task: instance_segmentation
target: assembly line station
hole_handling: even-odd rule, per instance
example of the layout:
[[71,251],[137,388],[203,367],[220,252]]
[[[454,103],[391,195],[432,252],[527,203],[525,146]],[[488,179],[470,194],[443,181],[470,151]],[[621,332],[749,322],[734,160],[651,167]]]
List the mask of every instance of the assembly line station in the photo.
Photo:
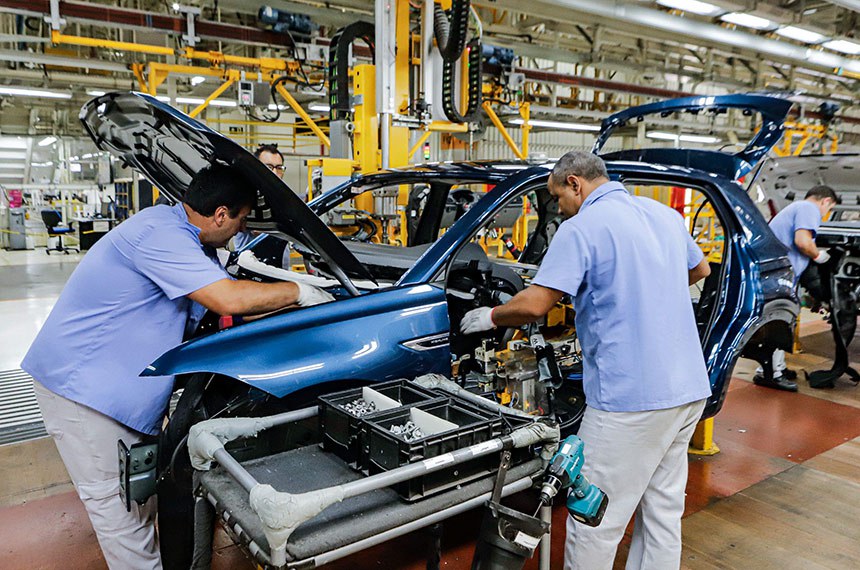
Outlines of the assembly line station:
[[[268,2],[0,0],[0,538],[0,568],[58,570],[315,568],[641,569],[860,569],[860,348],[854,341],[860,302],[860,6],[855,0],[622,0],[606,3],[571,0],[281,0]],[[692,421],[660,431],[641,422],[690,406]],[[673,447],[687,456],[669,464]]]

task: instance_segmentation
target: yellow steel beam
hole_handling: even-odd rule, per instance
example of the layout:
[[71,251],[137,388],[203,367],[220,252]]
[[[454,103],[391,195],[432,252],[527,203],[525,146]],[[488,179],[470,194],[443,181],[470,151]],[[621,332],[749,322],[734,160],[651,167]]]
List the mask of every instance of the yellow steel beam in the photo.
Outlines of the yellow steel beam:
[[326,147],[330,147],[331,143],[329,138],[319,127],[301,106],[287,90],[282,83],[277,83],[276,89],[290,106],[308,126]]
[[148,88],[146,80],[143,73],[144,64],[136,63],[132,65],[132,70],[135,77],[142,91],[147,92]]
[[442,121],[435,121],[430,123],[427,127],[428,130],[434,132],[462,133],[469,132],[469,124],[459,124]]
[[521,127],[522,136],[521,151],[522,158],[527,158],[529,154],[529,135],[531,128],[529,120],[530,114],[530,103],[526,102],[520,105],[519,112],[524,122]]
[[490,101],[484,101],[481,106],[487,114],[493,124],[500,132],[503,138],[508,145],[517,157],[524,160],[526,157],[520,150],[495,112],[492,108],[492,105]]
[[235,77],[230,77],[220,86],[214,91],[199,105],[190,112],[189,111],[189,116],[193,118],[199,114],[215,99],[223,93],[236,82],[237,78]]
[[208,61],[213,66],[221,66],[225,64],[231,64],[257,68],[264,70],[284,71],[290,69],[290,63],[282,59],[272,58],[261,58],[231,55],[220,52],[212,51],[204,51],[196,50],[191,47],[185,47],[182,54],[187,59]]
[[426,130],[421,136],[412,148],[409,149],[407,159],[411,161],[414,155],[422,146],[427,140],[432,133],[432,130]]
[[52,44],[63,44],[103,48],[129,52],[146,53],[156,55],[175,55],[174,49],[168,47],[144,44],[140,44],[103,39],[66,35],[61,33],[57,30],[52,30],[51,35]]

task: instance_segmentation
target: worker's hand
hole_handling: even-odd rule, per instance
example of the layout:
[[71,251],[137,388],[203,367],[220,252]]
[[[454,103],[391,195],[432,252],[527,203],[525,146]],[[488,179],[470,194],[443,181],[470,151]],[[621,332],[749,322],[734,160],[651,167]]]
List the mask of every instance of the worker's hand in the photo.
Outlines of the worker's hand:
[[334,297],[323,289],[312,285],[296,282],[299,292],[298,297],[296,302],[299,306],[306,307],[328,302],[333,301]]
[[493,309],[489,307],[480,307],[466,313],[460,324],[460,329],[463,334],[471,334],[490,330],[496,327],[492,319],[492,313]]
[[818,264],[824,264],[830,259],[830,255],[826,249],[820,249],[818,256],[813,259],[814,262]]

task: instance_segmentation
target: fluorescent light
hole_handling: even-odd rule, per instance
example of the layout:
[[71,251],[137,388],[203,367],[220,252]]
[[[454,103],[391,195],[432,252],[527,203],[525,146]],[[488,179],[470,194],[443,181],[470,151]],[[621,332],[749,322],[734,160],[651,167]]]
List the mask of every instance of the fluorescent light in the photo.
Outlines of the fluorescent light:
[[7,173],[0,173],[0,178],[20,179],[23,178],[23,174]]
[[38,146],[43,147],[47,146],[52,145],[57,141],[57,137],[53,136],[48,136],[44,138],[38,143]]
[[87,90],[86,93],[91,96],[96,97],[103,96],[107,92],[100,90]]
[[701,15],[714,15],[724,10],[721,7],[697,0],[656,0],[658,4],[670,8]]
[[53,166],[53,162],[48,161],[50,162],[44,162],[40,163],[36,162],[31,163],[31,167],[46,167]]
[[[579,123],[573,123],[552,121],[540,120],[529,120],[529,125],[532,127],[542,127],[563,130],[586,131],[600,131],[600,127],[596,125],[591,125]],[[520,125],[524,124],[524,120],[520,118],[517,118],[510,121],[510,124],[516,125]]]
[[82,172],[82,165],[79,163],[72,163],[68,166],[70,166],[70,171],[73,172]]
[[190,82],[193,87],[194,86],[198,85],[206,81],[206,78],[203,76],[195,76],[190,79]]
[[18,152],[8,152],[0,151],[0,159],[13,160],[26,160],[26,153]]
[[[206,99],[194,97],[176,97],[176,103],[178,104],[201,105]],[[236,107],[238,102],[227,100],[219,99],[215,99],[208,104],[212,106],[229,107]]]
[[860,44],[844,40],[832,40],[821,44],[824,47],[836,51],[852,55],[860,54]]
[[646,133],[646,137],[655,139],[699,143],[708,144],[712,144],[720,142],[719,138],[711,136],[693,135],[679,135],[672,133],[655,131]]
[[786,26],[775,31],[776,34],[805,43],[816,44],[827,38],[824,35],[808,30],[794,26]]
[[5,149],[26,149],[28,145],[27,141],[23,139],[19,138],[0,138],[0,148]]
[[171,101],[170,97],[166,96],[162,96],[156,95],[155,98],[159,101],[167,103],[170,103]]
[[285,105],[277,104],[270,103],[268,106],[268,110],[272,110],[272,111],[276,110],[280,110],[282,111],[287,109],[288,107]]
[[9,163],[0,163],[0,169],[15,170],[24,170],[26,167],[26,165],[22,163],[17,164]]
[[4,86],[0,86],[0,95],[21,96],[38,97],[60,99],[71,99],[71,93],[67,93],[28,88]]
[[323,112],[329,112],[331,107],[327,104],[321,103],[313,103],[308,106],[308,109],[312,111]]
[[769,20],[751,14],[736,12],[724,14],[720,17],[723,21],[734,24],[759,30],[771,29],[777,25]]

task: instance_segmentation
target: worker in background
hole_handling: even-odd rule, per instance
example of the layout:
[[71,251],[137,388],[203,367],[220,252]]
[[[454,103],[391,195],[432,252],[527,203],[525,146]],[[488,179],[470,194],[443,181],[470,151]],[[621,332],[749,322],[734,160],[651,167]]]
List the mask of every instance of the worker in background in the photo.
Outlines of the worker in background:
[[283,282],[266,284],[233,280],[217,262],[214,248],[222,247],[243,227],[257,196],[253,187],[231,167],[216,164],[195,174],[181,204],[148,207],[111,231],[90,250],[77,267],[20,366],[34,377],[36,395],[48,433],[52,436],[91,521],[109,568],[142,570],[162,568],[153,520],[156,505],[133,506],[130,514],[119,499],[117,440],[121,439],[130,447],[146,435],[159,433],[173,387],[173,377],[137,377],[157,357],[181,342],[192,300],[222,315],[259,314],[292,305],[308,306],[333,299],[326,291],[302,284]]
[[[838,202],[838,198],[832,187],[820,185],[808,190],[804,200],[791,203],[775,216],[770,223],[770,227],[776,236],[789,250],[788,256],[795,274],[795,288],[799,282],[801,276],[811,260],[820,264],[827,262],[830,258],[828,252],[817,247],[814,239],[822,220]],[[798,390],[796,382],[797,373],[786,367],[784,350],[776,349],[772,356],[773,379],[767,378],[762,367],[757,368],[754,381],[757,385],[794,392]]]
[[578,434],[584,442],[587,459],[582,472],[606,492],[610,501],[601,525],[593,529],[568,517],[565,569],[611,570],[619,543],[634,512],[635,522],[627,569],[679,569],[681,552],[681,517],[684,511],[688,444],[711,390],[689,295],[689,285],[709,275],[710,268],[677,212],[651,199],[631,196],[620,182],[610,182],[604,162],[594,154],[573,150],[558,160],[549,177],[548,188],[566,219],[560,226],[531,285],[502,306],[476,308],[465,315],[460,326],[466,335],[500,326],[518,326],[541,319],[566,294],[573,297],[576,327],[582,349],[587,407]]
[[[283,155],[279,150],[277,144],[260,144],[253,153],[255,157],[280,178],[282,179],[285,171]],[[240,231],[233,239],[231,247],[233,251],[237,251],[249,244],[258,234],[257,232],[245,231]],[[281,255],[283,268],[290,268],[290,249],[288,243]]]

